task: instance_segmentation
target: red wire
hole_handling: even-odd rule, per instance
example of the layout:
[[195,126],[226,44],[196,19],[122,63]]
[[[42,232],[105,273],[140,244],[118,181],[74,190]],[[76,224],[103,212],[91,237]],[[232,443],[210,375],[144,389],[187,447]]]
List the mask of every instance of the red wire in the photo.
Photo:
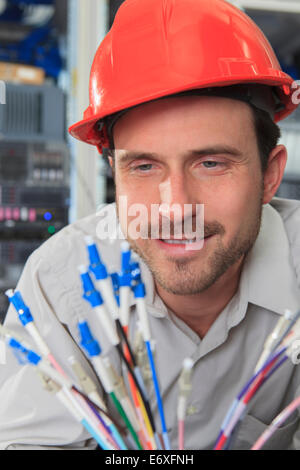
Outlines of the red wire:
[[[264,381],[267,374],[276,362],[279,359],[276,357],[263,369],[249,389],[246,393],[243,399],[243,403],[247,405],[253,397],[260,387]],[[226,436],[223,431],[214,449],[215,450],[222,450],[229,436]],[[232,429],[231,434],[233,431]]]

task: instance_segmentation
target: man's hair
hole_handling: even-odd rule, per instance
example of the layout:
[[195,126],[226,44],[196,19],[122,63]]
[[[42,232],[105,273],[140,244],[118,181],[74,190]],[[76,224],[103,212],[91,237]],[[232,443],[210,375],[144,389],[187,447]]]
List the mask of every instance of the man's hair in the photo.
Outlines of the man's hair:
[[253,118],[258,147],[261,164],[261,168],[264,175],[267,168],[269,156],[272,150],[277,146],[281,136],[281,131],[279,127],[272,119],[268,113],[255,107],[251,106],[253,113]]
[[[268,162],[269,156],[272,150],[277,146],[281,136],[281,131],[279,127],[273,120],[269,114],[265,111],[250,105],[252,110],[253,118],[253,122],[255,130],[257,141],[258,148],[261,164],[261,168],[263,175],[268,167]],[[110,131],[108,135],[110,144],[108,155],[113,157],[115,153],[110,151],[114,149],[113,130],[113,126],[111,126]],[[116,121],[114,119],[114,124]]]

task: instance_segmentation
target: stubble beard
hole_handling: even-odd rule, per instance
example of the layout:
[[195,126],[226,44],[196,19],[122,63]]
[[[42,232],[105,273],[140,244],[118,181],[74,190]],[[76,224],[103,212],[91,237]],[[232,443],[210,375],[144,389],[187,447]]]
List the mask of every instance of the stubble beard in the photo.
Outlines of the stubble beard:
[[[197,257],[181,258],[168,257],[160,262],[159,258],[152,255],[152,250],[156,248],[150,240],[143,240],[143,247],[140,247],[136,242],[129,237],[127,239],[133,249],[140,257],[145,262],[153,276],[154,280],[161,288],[170,293],[176,295],[194,295],[199,294],[205,291],[215,284],[220,277],[225,274],[228,269],[243,258],[245,258],[252,248],[256,240],[260,230],[262,214],[262,196],[245,235],[239,231],[226,247],[222,241],[222,237],[225,233],[225,228],[216,222],[210,225],[219,228],[214,235],[216,246],[214,250],[205,261],[206,267],[201,269],[202,260],[197,261]],[[117,203],[117,214],[119,213]]]

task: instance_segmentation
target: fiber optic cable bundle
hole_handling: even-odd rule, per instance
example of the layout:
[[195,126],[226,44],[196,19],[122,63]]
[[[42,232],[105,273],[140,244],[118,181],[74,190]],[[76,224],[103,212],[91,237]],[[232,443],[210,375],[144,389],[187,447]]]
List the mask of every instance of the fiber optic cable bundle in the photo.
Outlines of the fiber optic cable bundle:
[[[0,325],[0,334],[22,363],[32,365],[43,378],[48,390],[52,391],[69,412],[89,432],[102,450],[125,450],[129,449],[142,450],[171,450],[165,417],[162,397],[155,363],[152,338],[145,301],[146,293],[138,260],[131,252],[128,242],[121,244],[121,268],[119,273],[108,273],[93,238],[85,237],[88,260],[87,266],[79,266],[79,271],[84,299],[90,304],[91,310],[99,322],[109,341],[116,350],[127,371],[129,390],[109,359],[103,352],[100,342],[93,334],[87,318],[81,317],[78,323],[79,344],[93,366],[103,390],[115,408],[119,416],[117,421],[112,417],[102,397],[98,392],[97,386],[74,358],[68,358],[77,379],[76,384],[68,376],[50,350],[35,324],[30,308],[25,304],[20,292],[7,291],[7,296],[14,307],[22,324],[34,342],[36,350],[32,349],[24,340]],[[285,315],[279,320],[274,330],[266,340],[263,351],[252,376],[233,402],[224,419],[214,450],[229,449],[234,431],[244,418],[253,398],[266,381],[289,359],[295,359],[295,343],[300,337],[300,311],[293,314],[287,310]],[[187,400],[192,388],[192,377],[193,361],[187,357],[182,365],[182,369],[178,382],[178,404],[177,408],[178,430],[178,450],[184,450],[184,435]],[[276,430],[300,405],[299,396],[277,416],[253,446],[253,450],[261,449]],[[139,320],[137,327],[134,349],[130,343],[128,332],[131,299],[133,295]],[[148,391],[151,381],[155,392],[161,428],[161,435],[157,430],[149,400]]]

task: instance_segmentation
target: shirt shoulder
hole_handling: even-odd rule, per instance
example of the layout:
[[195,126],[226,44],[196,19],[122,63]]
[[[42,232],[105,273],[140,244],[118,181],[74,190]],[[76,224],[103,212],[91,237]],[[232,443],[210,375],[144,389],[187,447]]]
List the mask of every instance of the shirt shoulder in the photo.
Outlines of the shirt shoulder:
[[290,222],[295,224],[300,222],[300,201],[293,199],[287,199],[276,197],[274,197],[270,203],[270,204],[281,216],[284,222],[285,223]]
[[270,204],[279,214],[281,216],[288,239],[290,248],[290,260],[295,269],[298,283],[300,286],[300,201],[281,198],[273,198]]
[[300,244],[300,201],[296,200],[287,199],[279,198],[273,198],[270,204],[280,215],[283,221],[289,239],[291,243]]

